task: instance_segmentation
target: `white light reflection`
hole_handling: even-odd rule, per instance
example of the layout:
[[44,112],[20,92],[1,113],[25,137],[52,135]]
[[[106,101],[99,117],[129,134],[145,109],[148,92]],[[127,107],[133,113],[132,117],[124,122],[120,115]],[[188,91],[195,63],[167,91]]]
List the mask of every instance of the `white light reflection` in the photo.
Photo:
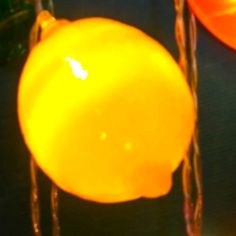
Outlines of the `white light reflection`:
[[69,64],[71,67],[72,71],[76,78],[78,78],[82,80],[86,80],[88,76],[88,71],[84,70],[80,62],[76,60],[72,59],[68,57],[66,57],[65,60],[69,62]]

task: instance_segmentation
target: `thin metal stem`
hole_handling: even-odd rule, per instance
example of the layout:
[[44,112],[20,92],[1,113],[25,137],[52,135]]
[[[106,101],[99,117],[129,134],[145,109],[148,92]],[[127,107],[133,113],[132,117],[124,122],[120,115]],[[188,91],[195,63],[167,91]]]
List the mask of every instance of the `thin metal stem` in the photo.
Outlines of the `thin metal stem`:
[[[42,235],[40,227],[40,211],[39,196],[38,192],[37,173],[37,166],[33,158],[34,157],[31,157],[30,164],[31,188],[31,215],[33,227],[34,235],[36,236],[40,236]],[[35,23],[32,28],[30,34],[29,42],[29,46],[30,50],[37,44],[38,40],[39,27],[37,23]],[[35,0],[35,8],[36,12],[39,12],[39,10],[42,6],[42,4],[40,0]]]
[[[34,0],[35,10],[36,14],[40,14],[38,13],[40,12],[45,9],[44,8],[44,7],[42,3],[42,0]],[[54,14],[54,7],[53,0],[48,0],[48,4],[46,8],[47,9],[49,10],[51,14]]]
[[52,235],[55,236],[59,236],[60,234],[60,227],[58,213],[58,201],[59,203],[58,194],[58,187],[53,183],[52,182],[51,195],[51,201],[52,217]]
[[[36,175],[36,173],[37,167],[32,158],[31,163],[31,173],[32,189],[31,196],[32,194],[31,208],[31,212],[33,223],[34,232],[35,236],[41,236],[40,223],[40,210],[38,196],[38,189]],[[52,225],[52,235],[55,236],[60,236],[60,227],[58,213],[58,190],[57,186],[53,183],[52,182],[51,195],[51,203]],[[38,42],[39,40],[39,34],[40,26],[36,20],[35,24],[32,28],[30,35],[29,46],[31,50]],[[42,0],[35,0],[35,9],[37,16],[43,9]],[[50,12],[53,13],[54,9],[53,8],[53,2],[54,1],[50,0],[49,1],[48,7]]]
[[188,65],[186,49],[186,35],[184,19],[184,10],[185,0],[174,0],[175,7],[176,13],[175,32],[177,44],[179,51],[179,64],[185,76],[187,77],[188,73]]
[[53,16],[54,14],[54,7],[53,0],[48,0],[48,9]]
[[[58,212],[59,200],[59,191],[57,186],[53,183],[52,182],[51,193],[51,205],[52,223],[52,235],[55,236],[60,236],[60,225]],[[54,13],[54,9],[53,0],[49,0],[48,3],[48,8],[51,14],[53,15]]]
[[34,0],[35,4],[35,11],[37,15],[39,12],[43,10],[43,7],[42,0]]
[[[201,236],[202,216],[202,184],[201,169],[199,149],[198,140],[198,122],[196,116],[196,123],[195,130],[193,135],[192,144],[191,150],[189,151],[184,159],[182,174],[183,183],[184,205],[184,213],[186,224],[186,229],[189,236]],[[175,29],[176,33],[176,39],[179,51],[179,62],[180,66],[189,84],[195,104],[195,108],[196,114],[198,113],[197,94],[197,83],[198,79],[197,72],[197,62],[196,58],[197,38],[197,34],[196,23],[195,18],[191,12],[189,16],[189,39],[187,39],[186,28],[184,16],[184,9],[186,1],[184,0],[174,0],[176,13],[176,25]],[[193,192],[192,179],[194,179],[197,191],[196,202],[194,201]],[[189,43],[189,54],[187,50],[187,43]],[[190,64],[188,60],[188,56],[189,56]]]
[[[194,174],[197,192],[197,196],[195,205],[194,214],[195,227],[196,235],[201,235],[202,223],[202,206],[203,202],[202,185],[202,173],[200,155],[199,144],[199,139],[198,120],[196,120],[196,125],[192,143],[193,145],[193,162]],[[191,11],[190,10],[189,21],[189,28],[190,48],[191,72],[191,86],[193,97],[195,102],[195,106],[196,114],[198,114],[198,108],[197,89],[198,83],[197,62],[196,58],[197,40],[197,29],[195,16],[193,15]]]
[[40,228],[40,216],[39,197],[38,192],[37,175],[37,166],[33,158],[34,157],[31,157],[30,164],[31,183],[31,214],[33,226],[34,235],[37,236],[41,236],[42,234]]

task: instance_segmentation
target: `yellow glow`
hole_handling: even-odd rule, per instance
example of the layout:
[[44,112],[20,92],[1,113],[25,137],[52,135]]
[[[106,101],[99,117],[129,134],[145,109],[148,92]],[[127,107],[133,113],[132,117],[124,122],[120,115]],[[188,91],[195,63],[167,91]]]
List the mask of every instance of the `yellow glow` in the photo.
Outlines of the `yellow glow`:
[[127,151],[131,151],[133,147],[132,148],[132,143],[130,142],[126,142],[124,146],[124,147]]
[[168,193],[172,184],[172,174],[180,164],[189,145],[194,127],[195,116],[193,102],[189,89],[178,66],[167,51],[158,43],[141,31],[133,27],[113,20],[101,18],[89,18],[71,22],[63,21],[57,21],[42,30],[43,40],[31,51],[21,76],[18,95],[18,111],[20,124],[25,141],[39,166],[56,184],[66,191],[82,198],[99,202],[119,202],[131,200],[143,197],[152,198],[161,196]]
[[106,132],[102,132],[100,136],[101,141],[102,140],[105,140],[107,137],[107,133]]

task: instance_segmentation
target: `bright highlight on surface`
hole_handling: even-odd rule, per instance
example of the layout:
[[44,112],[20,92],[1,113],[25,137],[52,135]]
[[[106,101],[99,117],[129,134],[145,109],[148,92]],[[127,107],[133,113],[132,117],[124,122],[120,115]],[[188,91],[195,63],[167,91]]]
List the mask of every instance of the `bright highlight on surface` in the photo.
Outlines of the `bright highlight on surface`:
[[84,70],[79,61],[77,61],[68,57],[66,57],[65,60],[68,61],[68,62],[71,67],[72,71],[76,78],[81,78],[79,79],[83,80],[87,79],[88,75],[88,71]]
[[42,32],[43,40],[31,51],[21,76],[18,95],[18,112],[20,124],[25,141],[37,163],[46,174],[60,187],[64,190],[79,197],[93,201],[107,203],[127,201],[143,197],[152,198],[159,197],[168,193],[172,185],[172,174],[179,166],[187,150],[193,133],[195,116],[193,100],[185,80],[178,66],[167,51],[158,43],[141,31],[133,27],[113,20],[101,18],[91,18],[83,19],[72,22],[50,20],[46,13],[49,24]]
[[205,25],[207,29],[223,42],[232,48],[236,49],[236,0],[188,0],[190,6],[193,11],[201,22]]

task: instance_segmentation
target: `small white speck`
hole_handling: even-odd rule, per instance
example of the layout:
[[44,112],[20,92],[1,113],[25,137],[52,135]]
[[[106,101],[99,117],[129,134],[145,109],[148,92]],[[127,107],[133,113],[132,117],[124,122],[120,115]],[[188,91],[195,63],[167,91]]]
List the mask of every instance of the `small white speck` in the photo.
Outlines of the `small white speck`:
[[71,67],[72,71],[76,78],[78,78],[82,80],[86,80],[88,76],[88,71],[84,70],[80,62],[76,60],[72,59],[68,57],[66,57],[65,60],[69,62],[69,64]]

